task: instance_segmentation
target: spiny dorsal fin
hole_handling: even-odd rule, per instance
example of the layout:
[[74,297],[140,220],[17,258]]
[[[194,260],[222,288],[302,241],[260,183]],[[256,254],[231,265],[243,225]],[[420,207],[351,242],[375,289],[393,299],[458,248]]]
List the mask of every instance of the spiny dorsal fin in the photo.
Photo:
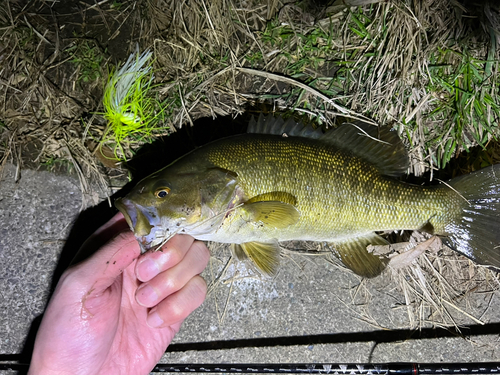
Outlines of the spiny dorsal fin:
[[341,260],[343,264],[357,274],[364,277],[371,278],[379,275],[385,268],[388,262],[387,258],[377,256],[368,252],[366,247],[369,245],[385,245],[389,244],[386,240],[374,233],[363,237],[356,238],[340,243],[334,243],[332,244],[335,249],[334,255]]
[[321,128],[315,129],[311,126],[306,126],[302,122],[298,122],[291,118],[285,121],[281,116],[276,116],[271,115],[265,116],[261,113],[257,121],[252,116],[246,133],[261,134],[266,134],[293,137],[300,137],[316,139],[321,139],[324,135]]
[[236,244],[231,244],[232,251],[238,260],[243,261],[249,258],[261,273],[268,276],[274,276],[277,272],[280,260],[280,248],[277,242],[266,243],[260,242],[246,242],[248,243]]
[[291,137],[300,137],[314,139],[330,144],[337,148],[357,156],[374,165],[383,175],[392,176],[400,176],[408,170],[408,155],[401,140],[395,131],[391,130],[387,127],[378,127],[358,120],[351,123],[345,123],[334,129],[329,130],[324,133],[321,128],[315,129],[300,122],[297,122],[291,118],[285,121],[280,117],[270,115],[266,117],[261,114],[256,122],[252,117],[248,129],[249,133],[277,135]]

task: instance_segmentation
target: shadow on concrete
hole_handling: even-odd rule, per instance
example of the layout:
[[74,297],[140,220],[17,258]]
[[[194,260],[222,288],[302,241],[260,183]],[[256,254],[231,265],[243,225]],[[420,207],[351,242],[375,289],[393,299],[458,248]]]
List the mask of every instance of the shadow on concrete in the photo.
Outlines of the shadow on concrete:
[[[190,151],[209,142],[228,136],[246,132],[248,115],[242,115],[235,120],[230,117],[219,117],[215,120],[204,118],[195,122],[193,127],[186,126],[171,135],[159,139],[153,143],[146,145],[139,150],[134,158],[128,162],[127,167],[132,173],[134,179],[111,197],[111,202],[127,194],[135,185],[138,181],[159,169],[169,164]],[[110,207],[107,200],[95,206],[81,212],[72,227],[59,258],[51,283],[51,295],[54,290],[62,274],[74,260],[76,254],[86,240],[100,227],[112,218],[117,212],[116,208]],[[19,363],[30,363],[35,340],[43,315],[39,315],[32,323],[21,354],[14,356]],[[92,253],[83,254],[79,253],[78,257],[80,261],[92,255]],[[8,360],[9,355],[1,355],[0,360]]]
[[[425,328],[417,330],[404,329],[396,330],[381,330],[364,332],[340,333],[299,336],[291,336],[229,340],[222,340],[205,342],[172,344],[168,347],[167,352],[202,351],[243,348],[297,346],[324,344],[357,343],[362,342],[373,342],[375,346],[381,343],[391,343],[412,340],[464,337],[483,335],[500,335],[500,323],[491,323],[483,325],[472,325],[461,327],[460,331],[452,327],[448,328]],[[0,354],[0,370],[14,369],[21,374],[26,373],[29,361],[21,354]]]
[[392,330],[381,330],[364,332],[342,333],[322,334],[302,336],[291,336],[229,340],[222,340],[194,343],[185,343],[173,344],[168,347],[167,352],[201,351],[212,350],[258,347],[291,346],[298,346],[324,344],[355,343],[363,342],[388,343],[411,340],[463,337],[482,335],[496,335],[500,334],[500,323],[492,323],[483,325],[471,325],[462,327],[458,330],[453,327],[447,328],[425,328],[417,330],[408,329]]

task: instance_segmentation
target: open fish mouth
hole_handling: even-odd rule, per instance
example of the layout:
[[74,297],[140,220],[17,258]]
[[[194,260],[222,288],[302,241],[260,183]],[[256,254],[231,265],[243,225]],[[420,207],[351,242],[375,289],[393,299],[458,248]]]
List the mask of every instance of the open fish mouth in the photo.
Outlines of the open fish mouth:
[[156,246],[160,242],[159,237],[164,238],[163,231],[160,226],[160,219],[158,214],[156,208],[149,208],[147,209],[126,198],[118,198],[115,202],[115,206],[124,216],[129,226],[134,233],[140,245],[142,254],[143,253]]

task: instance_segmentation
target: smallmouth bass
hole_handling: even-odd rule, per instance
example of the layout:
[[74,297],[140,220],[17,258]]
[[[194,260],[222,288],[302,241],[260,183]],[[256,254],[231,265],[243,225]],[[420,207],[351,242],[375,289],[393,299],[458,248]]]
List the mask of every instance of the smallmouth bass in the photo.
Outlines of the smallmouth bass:
[[397,180],[408,169],[408,155],[396,132],[359,122],[348,123],[324,133],[290,119],[285,122],[282,117],[262,116],[256,121],[252,119],[247,133],[218,140],[193,151],[139,182],[127,196],[116,200],[115,205],[124,215],[144,251],[160,246],[176,233],[188,234],[200,240],[230,243],[234,254],[241,260],[250,259],[262,273],[274,275],[279,267],[280,241],[300,240],[330,242],[335,249],[335,255],[348,267],[361,276],[373,277],[382,272],[389,260],[367,252],[367,245],[384,245],[389,242],[374,232],[393,230],[419,230],[445,237],[451,247],[480,264],[500,267],[500,165],[496,165],[436,186],[417,186]]

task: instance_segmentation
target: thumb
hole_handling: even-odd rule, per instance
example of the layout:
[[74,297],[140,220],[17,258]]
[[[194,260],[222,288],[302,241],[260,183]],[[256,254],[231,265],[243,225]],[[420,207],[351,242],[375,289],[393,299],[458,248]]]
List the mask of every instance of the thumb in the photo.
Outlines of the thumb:
[[[94,293],[99,293],[109,287],[123,271],[135,261],[140,254],[140,249],[133,233],[128,230],[123,231],[123,227],[114,218],[110,221],[115,221],[116,226],[121,232],[116,232],[111,236],[112,230],[109,223],[105,224],[105,230],[100,229],[86,242],[82,248],[89,247],[94,248],[95,253],[85,260],[72,267],[68,270],[79,281],[82,286],[92,287]],[[98,248],[96,241],[96,237],[109,241]],[[102,237],[102,232],[106,232],[106,238]]]
[[96,252],[105,244],[113,238],[119,233],[127,230],[129,227],[122,213],[118,213],[107,222],[95,231],[83,244],[73,259],[71,264],[73,265],[81,262],[93,255]]

